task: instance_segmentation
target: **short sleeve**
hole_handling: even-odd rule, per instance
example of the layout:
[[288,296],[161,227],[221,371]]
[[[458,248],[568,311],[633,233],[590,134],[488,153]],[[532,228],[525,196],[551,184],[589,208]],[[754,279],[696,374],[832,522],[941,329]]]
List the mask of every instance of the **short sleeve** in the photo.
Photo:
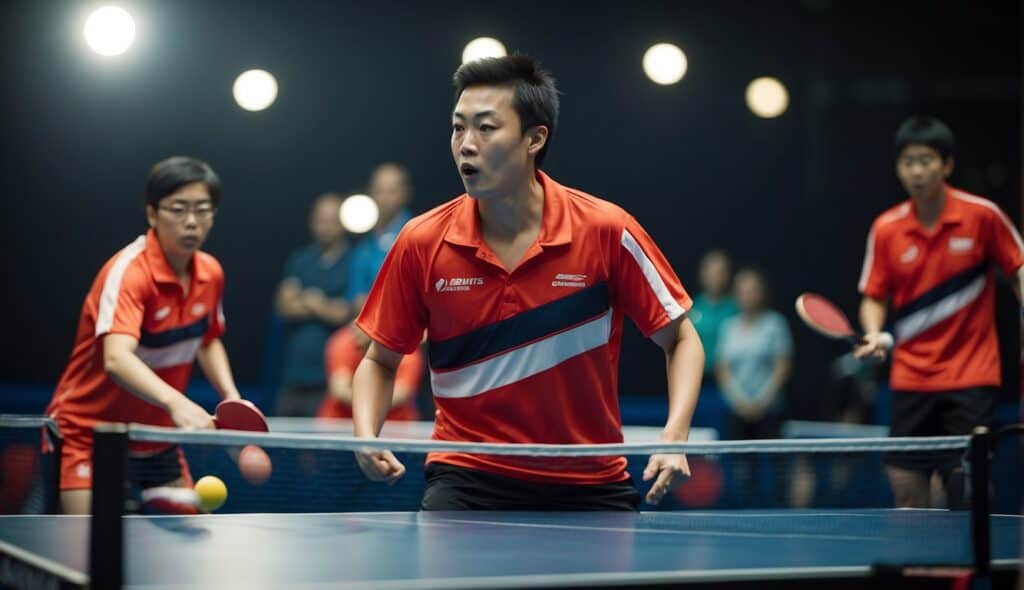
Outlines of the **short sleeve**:
[[413,391],[417,390],[421,381],[424,369],[425,361],[421,350],[418,348],[413,352],[403,357],[403,358],[397,369],[395,380],[396,384]]
[[399,235],[384,261],[357,321],[357,325],[375,341],[390,350],[409,355],[419,344],[427,324],[427,313],[422,286],[423,269],[424,263],[411,240],[407,226]]
[[342,328],[335,331],[329,339],[325,348],[325,360],[324,364],[328,381],[335,372],[344,371],[350,375],[354,374],[355,370],[362,359],[363,355],[350,328]]
[[692,307],[692,301],[665,257],[649,235],[631,215],[627,219],[619,235],[614,236],[616,243],[610,245],[614,253],[612,257],[613,265],[611,288],[614,299],[646,337],[670,323]]
[[885,259],[881,254],[882,245],[878,237],[879,222],[876,221],[869,232],[867,239],[865,253],[858,288],[859,292],[863,295],[877,299],[885,299],[889,294],[891,286],[889,274]]
[[1005,213],[997,206],[993,204],[989,214],[988,225],[986,250],[991,258],[996,262],[1007,276],[1013,276],[1024,262],[1024,243],[1019,232]]
[[145,315],[145,303],[152,286],[144,273],[136,267],[121,269],[115,264],[104,277],[104,284],[100,297],[94,335],[100,337],[108,333],[126,334],[139,340]]

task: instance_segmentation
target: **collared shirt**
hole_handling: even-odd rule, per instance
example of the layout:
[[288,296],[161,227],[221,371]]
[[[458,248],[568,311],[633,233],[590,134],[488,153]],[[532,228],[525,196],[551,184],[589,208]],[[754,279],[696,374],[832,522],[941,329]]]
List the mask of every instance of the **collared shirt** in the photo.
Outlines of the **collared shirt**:
[[[623,317],[628,315],[646,337],[683,315],[692,303],[666,259],[637,221],[618,206],[559,184],[538,171],[545,197],[539,236],[513,270],[506,269],[482,237],[477,201],[465,194],[408,222],[385,261],[358,321],[358,326],[383,347],[402,353],[413,352],[427,329],[431,381],[437,409],[434,438],[442,440],[517,443],[613,443],[622,441],[617,394],[617,376]],[[625,458],[550,459],[437,453],[427,459],[530,480],[567,483],[609,483],[626,479]]]
[[1013,276],[1024,262],[1024,243],[1008,217],[992,201],[946,186],[943,210],[933,229],[923,227],[916,216],[913,201],[907,200],[876,218],[868,237],[867,248],[859,288],[862,294],[878,299],[890,298],[894,312],[894,332],[896,343],[890,380],[894,389],[913,391],[934,391],[1000,384],[1000,363],[994,311],[995,295],[992,265],[997,264],[1009,276]]
[[[70,360],[55,389],[47,414],[57,420],[65,436],[77,434],[89,437],[96,421],[133,422],[162,426],[175,426],[166,411],[123,389],[105,373],[102,340],[106,334],[126,334],[139,341],[135,354],[164,381],[181,393],[186,388],[199,347],[222,336],[225,326],[222,304],[224,277],[220,264],[209,254],[197,251],[191,262],[191,281],[187,294],[171,268],[153,230],[148,231],[109,259],[96,277],[84,303]],[[132,448],[149,448],[153,446],[137,443]]]
[[369,292],[384,261],[387,254],[404,225],[410,220],[412,214],[406,209],[402,209],[387,226],[366,236],[353,248],[349,271],[348,298],[353,301],[360,296],[364,296]]

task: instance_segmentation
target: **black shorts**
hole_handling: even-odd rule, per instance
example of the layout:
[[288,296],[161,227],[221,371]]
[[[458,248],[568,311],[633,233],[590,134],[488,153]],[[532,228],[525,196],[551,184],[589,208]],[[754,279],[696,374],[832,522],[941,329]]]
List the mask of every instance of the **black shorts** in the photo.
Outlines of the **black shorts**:
[[640,501],[640,495],[630,478],[623,481],[609,484],[551,484],[526,481],[494,474],[488,472],[441,463],[430,463],[425,468],[426,486],[421,503],[421,510],[504,510],[565,511],[604,510],[637,511]]
[[[892,397],[892,427],[890,433],[891,437],[914,437],[968,435],[978,426],[991,426],[998,393],[995,387],[975,387],[966,389],[936,392],[918,392],[894,391]],[[905,469],[930,472],[935,470],[946,471],[960,465],[965,450],[927,452],[891,452],[886,454],[886,464]]]
[[175,445],[151,455],[139,456],[129,456],[128,465],[128,476],[131,484],[141,489],[163,486],[182,478],[188,479],[186,468],[179,446]]

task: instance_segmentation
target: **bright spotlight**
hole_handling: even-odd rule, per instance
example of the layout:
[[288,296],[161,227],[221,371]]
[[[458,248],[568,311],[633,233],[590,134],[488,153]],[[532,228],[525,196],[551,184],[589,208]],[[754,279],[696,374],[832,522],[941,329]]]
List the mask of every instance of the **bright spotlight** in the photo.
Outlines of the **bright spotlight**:
[[100,55],[109,57],[123,54],[132,44],[135,37],[135,23],[131,15],[125,10],[117,6],[104,6],[92,12],[85,22],[83,31],[86,42],[93,51]]
[[233,84],[233,94],[236,101],[241,108],[250,111],[261,111],[271,106],[277,97],[278,87],[276,79],[267,71],[256,69],[243,72]]
[[490,57],[502,57],[507,55],[506,48],[501,42],[496,39],[488,37],[480,37],[471,41],[466,45],[462,54],[462,63],[464,63]]
[[771,77],[762,77],[754,80],[747,87],[745,96],[748,108],[758,117],[767,118],[773,118],[782,115],[788,107],[789,99],[787,88],[778,80]]
[[661,85],[670,85],[679,82],[684,76],[687,70],[688,64],[685,54],[679,47],[669,43],[659,43],[649,48],[646,52],[642,61],[644,72],[654,82]]
[[343,226],[348,232],[359,234],[367,232],[375,226],[379,217],[379,210],[375,201],[366,194],[356,194],[348,197],[343,201],[340,210],[340,219]]

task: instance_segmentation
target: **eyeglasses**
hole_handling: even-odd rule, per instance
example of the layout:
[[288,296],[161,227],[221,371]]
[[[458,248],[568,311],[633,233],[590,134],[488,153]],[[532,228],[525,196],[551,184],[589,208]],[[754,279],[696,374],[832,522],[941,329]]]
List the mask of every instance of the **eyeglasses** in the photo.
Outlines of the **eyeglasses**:
[[213,218],[217,210],[216,208],[209,204],[202,204],[192,207],[177,204],[170,206],[158,206],[158,209],[168,212],[173,219],[177,221],[185,221],[190,213],[194,214],[197,221],[207,221]]

